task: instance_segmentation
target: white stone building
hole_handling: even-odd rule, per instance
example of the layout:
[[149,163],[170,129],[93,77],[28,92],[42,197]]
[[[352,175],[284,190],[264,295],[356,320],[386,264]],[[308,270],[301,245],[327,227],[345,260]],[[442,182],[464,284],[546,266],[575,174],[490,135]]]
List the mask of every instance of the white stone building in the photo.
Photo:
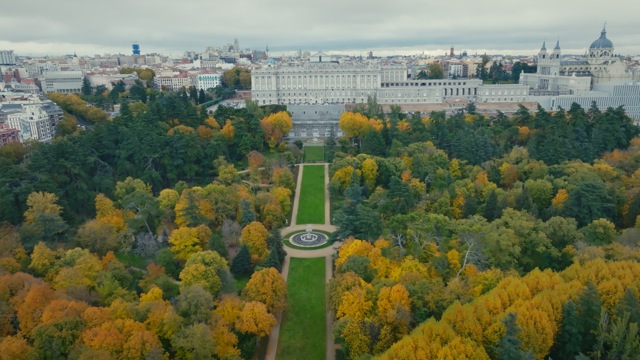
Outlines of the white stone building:
[[538,69],[536,74],[521,74],[520,83],[528,87],[530,94],[529,101],[536,101],[546,110],[569,109],[574,102],[587,110],[594,102],[602,110],[611,107],[623,106],[630,117],[640,121],[640,79],[628,69],[625,63],[615,56],[613,43],[606,37],[606,29],[603,29],[599,38],[592,42],[588,50],[584,56],[570,59],[563,59],[558,41],[551,55],[548,53],[544,43],[537,57]]
[[183,87],[187,89],[192,86],[196,86],[194,78],[189,76],[186,74],[180,74],[172,76],[155,76],[154,81],[157,88],[175,91],[182,89]]
[[130,88],[133,84],[134,85],[136,80],[139,80],[138,74],[135,72],[128,74],[95,74],[86,76],[88,79],[92,87],[104,86],[109,90],[113,89],[113,84],[121,81],[125,82],[126,88]]
[[198,90],[208,91],[208,89],[212,89],[217,87],[221,85],[221,75],[218,73],[204,73],[198,75],[196,81],[196,86]]
[[10,128],[16,129],[20,131],[20,140],[23,142],[27,140],[48,141],[52,139],[55,135],[55,124],[52,124],[49,118],[49,114],[40,106],[36,105],[8,104],[3,104],[0,108],[0,116],[5,115]]
[[0,122],[7,123],[9,128],[20,130],[20,141],[30,140],[43,141],[48,141],[54,138],[56,133],[56,128],[63,116],[63,112],[60,107],[45,97],[41,95],[25,93],[6,92],[0,94]]
[[65,94],[76,93],[80,93],[82,86],[84,76],[82,71],[57,71],[53,72],[48,72],[44,74],[44,78],[42,80],[42,91],[45,93],[61,93]]

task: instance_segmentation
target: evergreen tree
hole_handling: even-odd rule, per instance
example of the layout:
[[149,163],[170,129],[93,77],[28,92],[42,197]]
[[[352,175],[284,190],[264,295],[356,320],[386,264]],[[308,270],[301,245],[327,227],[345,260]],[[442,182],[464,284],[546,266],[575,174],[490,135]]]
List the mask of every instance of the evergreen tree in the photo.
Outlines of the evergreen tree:
[[287,254],[285,249],[284,249],[282,236],[279,228],[275,228],[271,230],[271,231],[267,240],[267,245],[271,250],[271,251],[276,253],[279,263],[282,264]]
[[497,193],[494,189],[489,194],[486,202],[484,206],[484,210],[483,215],[488,221],[492,221],[501,217],[502,209],[499,203]]
[[203,89],[201,89],[199,90],[198,99],[198,104],[202,104],[206,102],[206,95]]
[[640,303],[638,299],[635,295],[632,289],[627,288],[624,295],[618,304],[614,309],[614,312],[618,318],[623,318],[625,313],[629,313],[629,322],[638,324],[640,327]]
[[521,347],[521,342],[517,337],[520,331],[516,323],[517,314],[512,312],[507,314],[503,322],[506,328],[506,331],[503,337],[499,340],[498,345],[495,350],[496,358],[502,360],[512,360],[533,359],[532,353],[523,351]]
[[194,103],[198,104],[198,92],[195,86],[191,86],[190,88],[189,86],[189,97]]
[[267,268],[272,267],[278,270],[278,271],[282,271],[281,270],[282,265],[278,257],[278,253],[275,249],[271,248],[270,251],[269,255],[266,260],[263,267]]
[[580,352],[582,340],[581,334],[581,330],[579,327],[579,321],[576,307],[573,301],[569,300],[563,307],[562,322],[558,331],[551,353],[551,358],[556,359],[572,359]]
[[242,227],[244,227],[252,222],[256,221],[256,216],[255,212],[252,207],[251,203],[245,198],[244,198],[240,201],[239,205],[241,213],[241,218],[240,216],[239,222]]
[[570,194],[565,206],[565,210],[567,215],[575,218],[578,222],[580,226],[586,226],[594,220],[602,218],[611,219],[610,215],[615,208],[614,201],[608,192],[605,184],[601,181],[591,181],[580,182],[575,189]]
[[230,271],[236,276],[240,277],[247,276],[251,274],[253,269],[252,270],[251,258],[249,250],[247,246],[244,244],[234,258],[230,267]]
[[136,80],[133,86],[129,89],[130,99],[140,101],[146,104],[147,100],[147,93],[143,83],[140,80]]
[[86,96],[90,96],[92,94],[93,90],[90,82],[88,78],[85,76],[83,79],[81,90],[82,94]]
[[386,151],[386,147],[384,139],[381,133],[375,130],[370,130],[365,134],[362,142],[361,151],[363,153],[372,155],[377,156],[383,156]]
[[398,214],[406,213],[415,206],[415,201],[411,189],[407,183],[394,176],[390,181],[389,188],[387,196],[388,200],[385,207],[386,211],[393,215]]
[[601,319],[602,303],[596,287],[591,281],[580,295],[577,301],[576,308],[578,316],[578,329],[580,329],[581,342],[580,349],[582,353],[587,354],[593,350],[597,342],[597,333]]
[[465,199],[463,207],[463,217],[466,218],[472,216],[476,214],[478,209],[478,202],[476,198],[473,194],[468,194],[470,195],[465,196]]
[[532,213],[535,213],[535,207],[532,200],[526,187],[523,187],[522,190],[515,200],[515,206],[517,210],[523,210],[528,211]]
[[229,255],[228,250],[226,246],[223,241],[220,233],[213,233],[209,240],[208,246],[209,248],[210,249],[215,251],[222,256],[228,259]]
[[422,121],[420,112],[415,112],[412,116],[409,121],[411,129],[411,138],[412,142],[422,142],[427,140],[427,130],[425,125]]

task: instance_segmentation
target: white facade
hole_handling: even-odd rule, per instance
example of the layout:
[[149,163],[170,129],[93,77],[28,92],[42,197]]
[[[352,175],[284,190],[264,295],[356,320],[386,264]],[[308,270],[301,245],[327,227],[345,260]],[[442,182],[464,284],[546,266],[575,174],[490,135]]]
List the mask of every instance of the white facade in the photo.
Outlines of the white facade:
[[479,90],[477,102],[522,102],[526,101],[529,91],[529,87],[522,84],[498,84],[496,85],[482,85]]
[[197,82],[196,86],[198,90],[206,91],[209,89],[215,88],[221,85],[221,78],[220,74],[216,73],[212,73],[210,74],[199,74],[197,77]]
[[12,128],[19,130],[21,141],[32,139],[38,141],[48,141],[55,138],[56,128],[63,116],[63,112],[60,107],[42,95],[24,93],[6,92],[0,94],[0,121],[4,121]]
[[502,102],[513,102],[524,101],[528,93],[528,87],[523,85],[496,85],[486,86],[478,79],[407,80],[408,69],[404,65],[369,63],[340,64],[334,61],[324,62],[326,55],[321,53],[311,56],[316,61],[303,64],[268,65],[252,72],[252,98],[261,105],[273,104],[300,105],[365,103],[369,97],[377,97],[378,104],[389,105],[440,103],[449,99],[465,99],[469,101]]
[[165,89],[175,91],[179,90],[184,87],[188,89],[190,86],[195,86],[195,82],[193,78],[186,76],[157,76],[154,78],[154,82],[157,87],[161,89]]
[[133,72],[129,74],[117,74],[101,75],[103,74],[86,75],[92,87],[105,86],[109,90],[113,89],[113,84],[121,81],[125,82],[127,88],[131,87],[139,78],[137,72]]
[[8,112],[7,117],[9,127],[19,130],[21,141],[31,140],[42,141],[50,141],[55,135],[55,126],[58,124],[52,124],[50,120],[49,115],[43,108],[37,105],[24,105],[19,107],[21,109]]
[[55,72],[47,72],[44,76],[42,83],[42,89],[44,93],[61,93],[65,94],[76,93],[80,93],[81,91],[83,80],[83,73],[80,71],[59,71]]
[[27,72],[29,77],[35,78],[39,78],[44,74],[48,72],[55,72],[60,71],[60,64],[53,62],[30,62],[23,65]]
[[521,74],[520,84],[527,86],[530,94],[529,101],[536,101],[546,110],[569,109],[574,102],[587,109],[595,102],[599,109],[623,106],[630,117],[640,121],[640,83],[621,60],[613,55],[613,43],[606,37],[606,29],[603,29],[599,38],[592,42],[585,56],[566,60],[561,58],[560,47],[558,42],[552,53],[548,54],[544,43],[537,57],[538,65],[538,70],[536,74]]

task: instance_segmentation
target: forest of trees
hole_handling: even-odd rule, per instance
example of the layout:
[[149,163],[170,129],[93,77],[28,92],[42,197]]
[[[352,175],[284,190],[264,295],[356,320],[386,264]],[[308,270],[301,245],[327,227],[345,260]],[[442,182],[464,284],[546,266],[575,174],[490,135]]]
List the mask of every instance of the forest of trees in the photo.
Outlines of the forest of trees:
[[339,248],[335,276],[329,284],[329,304],[335,315],[334,332],[344,357],[358,359],[377,354],[386,359],[449,358],[533,359],[558,358],[632,359],[640,352],[639,319],[640,223],[638,201],[640,140],[637,128],[621,109],[608,109],[603,112],[594,107],[586,111],[575,105],[571,109],[550,113],[540,108],[533,114],[523,107],[513,116],[486,117],[475,113],[473,105],[451,117],[435,112],[426,117],[404,114],[396,106],[386,117],[373,102],[368,105],[343,114],[339,124],[347,138],[338,140],[330,168],[333,213],[339,229],[336,237],[349,239]]
[[[639,130],[621,108],[601,110],[595,108],[531,112],[522,106],[515,115],[489,117],[476,113],[473,104],[457,114],[407,114],[395,105],[387,115],[374,99],[339,118],[344,138],[327,140],[333,217],[338,228],[333,238],[344,241],[335,258],[335,275],[328,285],[328,305],[335,317],[334,331],[340,358],[365,359],[375,355],[387,359],[441,358],[514,359],[633,359],[640,351],[638,324],[640,317],[640,145]],[[0,359],[137,359],[252,358],[276,322],[275,315],[287,306],[286,284],[279,272],[286,253],[279,230],[290,217],[296,177],[293,165],[300,160],[300,147],[285,142],[293,123],[284,106],[260,107],[249,101],[245,109],[220,108],[210,115],[188,91],[162,94],[145,89],[137,95],[116,89],[95,95],[121,104],[120,116],[110,119],[76,95],[52,95],[67,113],[57,138],[50,143],[9,144],[0,151]],[[84,130],[73,125],[74,115],[91,123]]]
[[[242,110],[220,107],[215,114],[209,114],[184,92],[161,94],[138,102],[121,101],[120,115],[114,119],[90,118],[92,125],[85,130],[67,124],[52,143],[11,144],[0,149],[0,265],[0,359],[86,359],[251,358],[276,321],[274,316],[287,305],[286,283],[279,272],[285,253],[279,228],[289,219],[295,183],[291,165],[301,156],[299,147],[281,142],[291,128],[291,119],[282,107],[261,108],[251,102]],[[54,94],[51,98],[72,114],[89,120],[86,114],[103,112],[74,95]],[[241,175],[238,165],[248,170]]]

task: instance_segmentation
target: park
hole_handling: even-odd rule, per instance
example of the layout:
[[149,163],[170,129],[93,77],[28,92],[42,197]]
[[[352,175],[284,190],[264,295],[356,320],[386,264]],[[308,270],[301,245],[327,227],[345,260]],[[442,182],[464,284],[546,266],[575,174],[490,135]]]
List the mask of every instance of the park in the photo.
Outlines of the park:
[[288,306],[278,318],[279,323],[273,330],[270,336],[266,359],[297,359],[322,360],[335,358],[335,348],[332,333],[332,317],[328,314],[326,302],[326,284],[332,277],[332,257],[338,244],[327,242],[335,228],[330,223],[328,213],[329,200],[327,187],[328,165],[318,162],[323,160],[323,146],[307,146],[305,150],[305,161],[314,164],[300,164],[299,169],[291,224],[282,230],[286,250],[288,254],[283,264],[282,275],[286,279],[289,297]]

